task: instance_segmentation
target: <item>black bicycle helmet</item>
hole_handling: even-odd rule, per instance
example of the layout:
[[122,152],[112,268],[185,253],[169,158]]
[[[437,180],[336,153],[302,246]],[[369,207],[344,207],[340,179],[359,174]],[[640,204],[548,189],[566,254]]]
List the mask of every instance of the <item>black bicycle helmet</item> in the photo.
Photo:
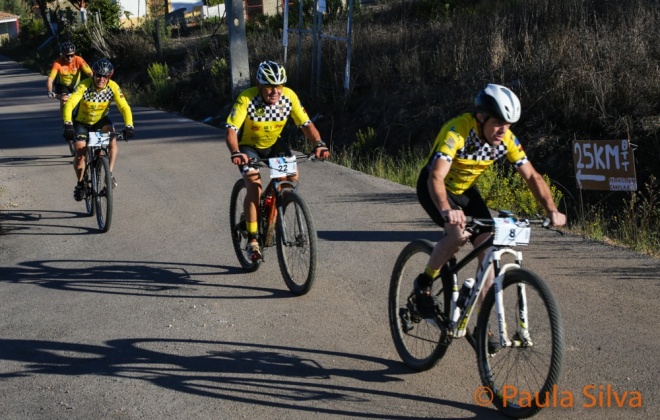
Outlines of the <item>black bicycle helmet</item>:
[[264,85],[282,85],[286,83],[287,79],[286,71],[284,67],[278,63],[273,61],[263,61],[259,66],[256,74],[256,78],[259,84]]
[[509,89],[503,86],[495,84],[488,84],[485,89],[479,92],[475,99],[475,103],[476,111],[502,120],[508,123],[513,124],[519,120],[521,113],[521,106],[518,97]]
[[93,63],[92,67],[93,73],[103,76],[111,77],[114,71],[114,68],[111,62],[106,58],[102,58]]
[[60,46],[60,51],[63,55],[75,53],[76,48],[74,44],[69,41],[65,41],[67,42],[63,42]]

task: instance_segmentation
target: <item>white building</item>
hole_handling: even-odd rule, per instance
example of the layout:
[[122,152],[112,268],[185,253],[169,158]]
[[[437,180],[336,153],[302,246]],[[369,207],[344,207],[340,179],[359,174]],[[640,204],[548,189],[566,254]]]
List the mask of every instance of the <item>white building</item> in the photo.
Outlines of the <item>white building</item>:
[[[189,12],[196,10],[206,10],[205,16],[223,16],[225,8],[224,4],[210,7],[203,6],[202,0],[169,0],[167,13],[184,8]],[[283,10],[283,0],[243,0],[246,16],[248,17],[255,14],[264,14],[273,15]],[[153,3],[154,0],[117,0],[124,11],[129,11],[132,19],[140,19],[146,17],[149,13],[148,3]]]

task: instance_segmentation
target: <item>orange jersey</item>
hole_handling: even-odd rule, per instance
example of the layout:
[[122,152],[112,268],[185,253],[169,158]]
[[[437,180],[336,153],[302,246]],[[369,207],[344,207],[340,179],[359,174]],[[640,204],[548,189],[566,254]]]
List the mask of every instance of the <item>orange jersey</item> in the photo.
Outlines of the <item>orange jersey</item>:
[[56,81],[56,83],[73,88],[81,81],[83,72],[90,77],[92,76],[92,71],[90,67],[82,57],[76,55],[72,61],[70,62],[63,57],[58,58],[53,64],[48,78]]

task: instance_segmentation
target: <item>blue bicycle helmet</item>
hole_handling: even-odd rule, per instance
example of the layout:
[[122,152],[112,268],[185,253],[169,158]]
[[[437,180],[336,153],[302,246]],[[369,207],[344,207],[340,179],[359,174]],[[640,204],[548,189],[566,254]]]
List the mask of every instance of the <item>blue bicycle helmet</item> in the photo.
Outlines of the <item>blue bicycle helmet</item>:
[[93,63],[92,67],[92,71],[96,74],[103,76],[111,77],[114,71],[114,68],[111,62],[106,58],[102,58]]
[[65,41],[67,42],[63,42],[60,46],[60,51],[62,55],[71,54],[75,53],[76,48],[74,44],[69,41]]

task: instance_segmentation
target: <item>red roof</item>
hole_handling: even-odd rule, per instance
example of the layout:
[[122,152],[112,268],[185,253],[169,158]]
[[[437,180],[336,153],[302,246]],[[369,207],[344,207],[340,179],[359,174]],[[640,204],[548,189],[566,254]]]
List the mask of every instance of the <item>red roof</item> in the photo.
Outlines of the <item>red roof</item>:
[[17,20],[21,17],[20,16],[11,14],[9,13],[0,11],[0,21]]

